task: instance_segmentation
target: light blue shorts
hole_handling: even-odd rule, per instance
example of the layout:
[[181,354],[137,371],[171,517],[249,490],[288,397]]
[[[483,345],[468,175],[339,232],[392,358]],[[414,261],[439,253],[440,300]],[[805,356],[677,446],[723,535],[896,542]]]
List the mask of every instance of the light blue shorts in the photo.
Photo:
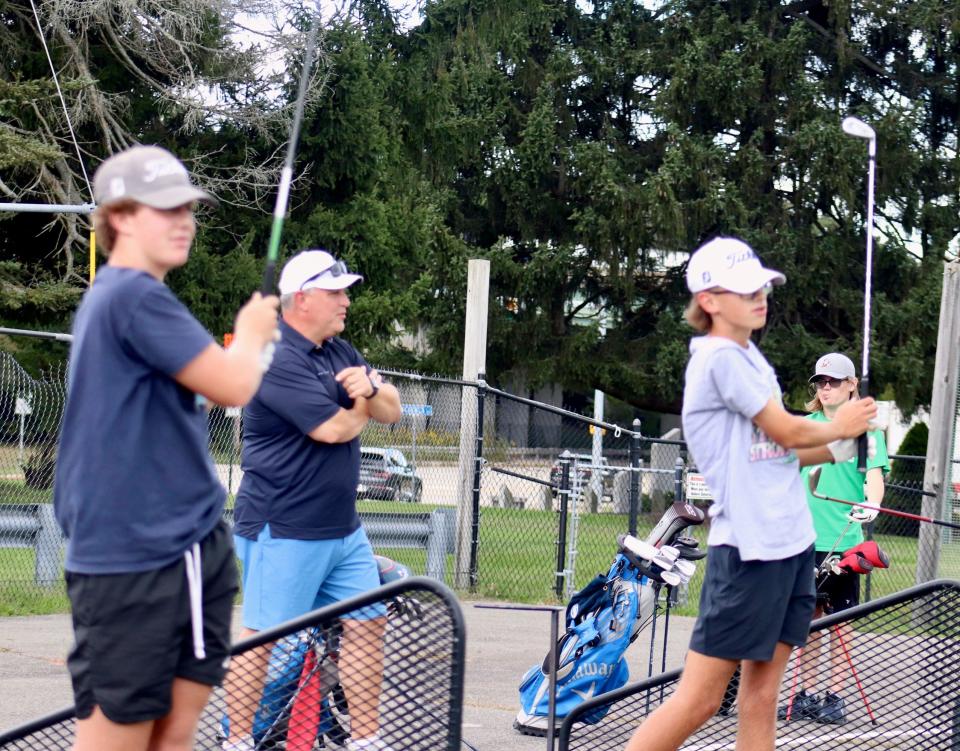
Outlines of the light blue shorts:
[[[262,630],[302,615],[315,609],[365,593],[380,586],[378,569],[370,543],[362,527],[346,537],[327,540],[273,539],[268,525],[264,526],[256,541],[234,535],[236,552],[242,564],[242,583],[243,595],[242,618],[244,628]],[[367,620],[387,615],[384,603],[375,603],[343,616],[350,619]]]

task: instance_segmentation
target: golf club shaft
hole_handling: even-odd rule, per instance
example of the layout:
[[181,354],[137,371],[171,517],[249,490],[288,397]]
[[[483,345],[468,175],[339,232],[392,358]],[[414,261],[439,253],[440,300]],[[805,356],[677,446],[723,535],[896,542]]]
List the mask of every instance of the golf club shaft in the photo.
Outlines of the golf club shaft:
[[960,524],[945,521],[898,510],[864,503],[835,498],[821,494],[813,490],[812,495],[819,499],[848,505],[876,511],[880,513],[932,524],[954,529],[960,530]]
[[276,267],[283,224],[287,209],[294,163],[305,106],[305,102],[320,22],[319,13],[314,19],[308,34],[299,83],[294,115],[291,126],[285,162],[282,171],[274,210],[266,263],[262,283],[262,293],[266,295],[274,293]]
[[[874,200],[874,189],[876,154],[876,137],[868,139],[868,173],[867,196],[866,243],[864,309],[863,354],[859,392],[861,397],[868,396],[869,382],[871,319],[873,234]],[[857,467],[860,472],[867,472],[868,439],[865,433],[858,438],[858,448]]]

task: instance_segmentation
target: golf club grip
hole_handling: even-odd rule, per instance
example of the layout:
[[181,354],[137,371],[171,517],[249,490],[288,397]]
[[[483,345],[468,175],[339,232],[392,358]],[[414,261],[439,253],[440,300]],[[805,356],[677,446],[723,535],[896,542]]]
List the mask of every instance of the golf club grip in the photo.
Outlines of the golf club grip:
[[275,260],[269,259],[266,263],[264,270],[261,291],[264,296],[266,296],[274,294],[275,282],[276,264]]
[[[868,437],[866,432],[858,437],[857,442],[857,468],[859,472],[863,473],[867,472],[868,447]],[[863,377],[859,385],[859,397],[864,399],[867,395],[868,374],[864,372]]]

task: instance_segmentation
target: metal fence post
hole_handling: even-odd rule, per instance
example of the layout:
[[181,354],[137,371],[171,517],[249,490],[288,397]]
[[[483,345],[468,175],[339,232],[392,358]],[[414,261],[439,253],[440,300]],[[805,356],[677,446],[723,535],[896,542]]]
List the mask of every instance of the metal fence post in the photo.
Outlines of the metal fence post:
[[683,480],[684,470],[684,462],[681,456],[675,460],[674,477],[674,502],[684,502],[684,484]]
[[[927,517],[940,518],[950,507],[947,502],[952,497],[951,486],[953,462],[952,448],[957,430],[959,379],[957,365],[960,354],[960,282],[960,264],[953,262],[944,265],[935,368],[930,409],[929,432],[923,486],[923,490],[931,495],[923,495],[920,513]],[[916,583],[920,583],[935,579],[939,573],[939,564],[944,535],[936,526],[920,524],[916,566]]]
[[478,375],[477,400],[477,418],[474,460],[474,470],[472,500],[471,534],[469,568],[470,589],[475,591],[478,581],[478,552],[479,542],[481,485],[483,454],[484,426],[484,408],[486,393],[485,373],[481,372]]
[[630,474],[629,487],[629,502],[628,531],[630,535],[636,536],[637,532],[638,514],[641,507],[640,488],[641,444],[642,439],[640,419],[636,418],[632,422],[633,432],[630,442],[629,451]]
[[432,512],[428,523],[430,531],[428,535],[426,550],[426,575],[442,582],[445,576],[447,546],[447,526],[450,520],[447,514],[438,508]]
[[37,585],[46,586],[55,584],[61,580],[62,560],[61,556],[65,540],[61,533],[56,520],[52,503],[38,504],[38,515],[39,527],[35,540],[35,581]]
[[560,501],[559,531],[557,547],[556,584],[555,588],[558,598],[563,598],[564,584],[565,555],[566,549],[568,504],[570,492],[570,469],[572,455],[566,449],[560,456],[559,461],[561,469],[561,479],[558,494]]

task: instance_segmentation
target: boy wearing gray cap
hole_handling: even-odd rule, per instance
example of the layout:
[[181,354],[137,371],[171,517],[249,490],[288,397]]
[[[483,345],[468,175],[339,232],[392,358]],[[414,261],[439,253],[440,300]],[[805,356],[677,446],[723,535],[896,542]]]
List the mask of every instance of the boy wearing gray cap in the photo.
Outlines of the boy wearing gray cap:
[[751,247],[736,238],[720,237],[704,244],[690,257],[686,281],[692,294],[686,320],[703,335],[691,340],[691,357],[686,372],[682,419],[689,450],[713,494],[707,566],[696,623],[679,686],[673,695],[644,721],[627,744],[627,751],[673,751],[720,709],[727,685],[739,665],[741,671],[738,711],[737,748],[773,749],[775,740],[776,696],[792,647],[804,645],[814,607],[814,532],[800,477],[799,466],[845,460],[856,454],[856,437],[863,433],[877,410],[871,398],[852,402],[839,409],[831,423],[817,423],[786,412],[775,372],[749,337],[765,325],[771,288],[785,282],[784,274],[763,267]]
[[229,533],[221,518],[225,496],[207,449],[206,401],[240,407],[254,395],[262,378],[261,352],[275,339],[277,298],[256,295],[238,312],[232,348],[223,351],[164,284],[165,273],[186,263],[195,232],[194,203],[216,204],[214,198],[192,184],[184,166],[171,153],[154,146],[136,146],[104,161],[93,178],[97,208],[92,220],[107,258],[76,312],[54,489],[55,514],[68,539],[65,568],[76,641],[68,658],[78,718],[74,750],[191,749],[198,719],[213,686],[222,681],[228,660],[232,604],[237,588],[234,555]]

